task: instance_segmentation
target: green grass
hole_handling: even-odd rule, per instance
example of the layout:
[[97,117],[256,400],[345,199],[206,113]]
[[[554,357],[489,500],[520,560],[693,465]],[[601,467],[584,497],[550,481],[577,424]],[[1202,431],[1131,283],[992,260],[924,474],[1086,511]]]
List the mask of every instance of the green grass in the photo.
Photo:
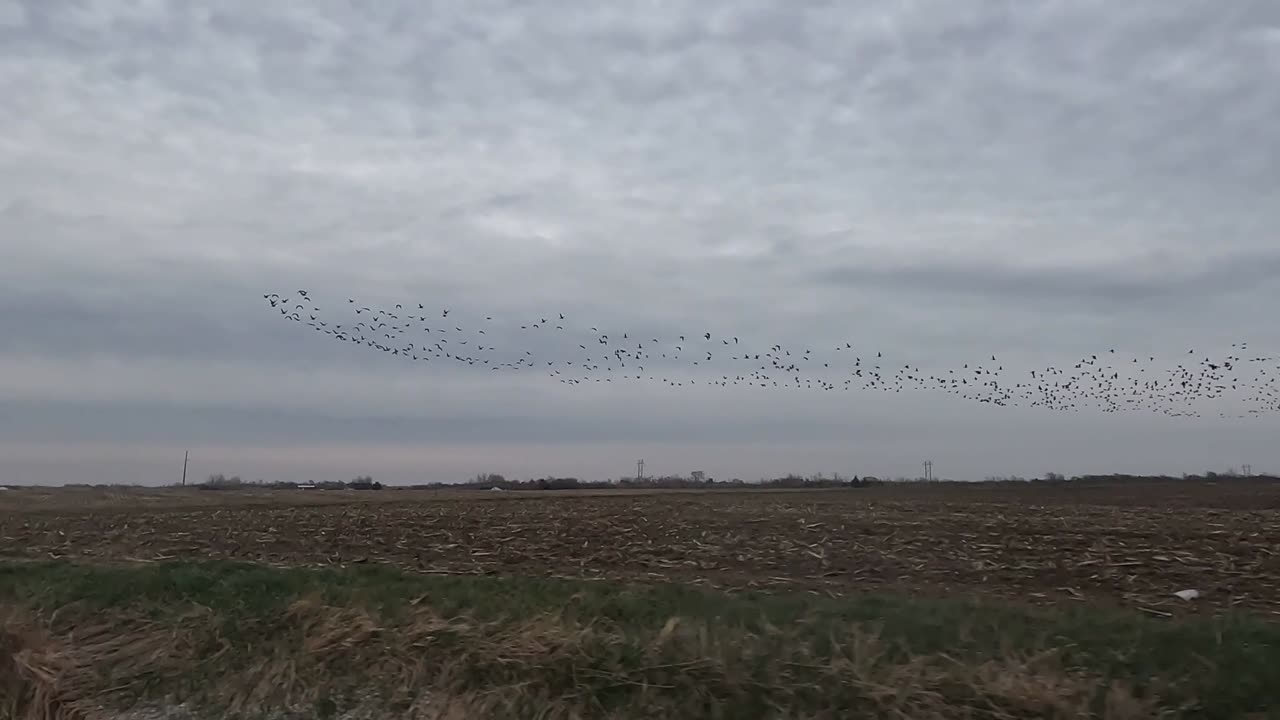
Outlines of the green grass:
[[[532,705],[562,716],[650,717],[674,710],[680,717],[759,717],[770,706],[785,717],[841,717],[853,712],[905,711],[912,717],[1078,717],[1082,706],[1098,717],[1149,717],[1158,710],[1189,717],[1232,718],[1279,707],[1280,625],[1251,616],[1165,620],[1081,605],[1060,609],[1035,609],[991,602],[929,600],[873,594],[838,601],[807,594],[728,594],[675,585],[645,585],[507,577],[422,576],[372,565],[338,569],[270,568],[243,563],[195,562],[100,566],[60,562],[0,563],[0,606],[22,611],[56,642],[110,617],[120,632],[150,637],[167,627],[183,630],[191,651],[137,681],[122,669],[113,680],[124,684],[119,703],[169,693],[239,696],[241,707],[274,706],[301,698],[320,708],[346,692],[374,685],[389,702],[411,702],[409,688],[429,685],[442,695],[473,701],[493,716],[524,717]],[[325,682],[299,682],[286,694],[254,690],[254,663],[263,672],[296,671]],[[116,643],[96,658],[77,659],[80,685],[90,687],[98,665],[127,668],[131,661]],[[21,690],[10,688],[10,715],[18,716]],[[1054,699],[1065,692],[1085,699]]]

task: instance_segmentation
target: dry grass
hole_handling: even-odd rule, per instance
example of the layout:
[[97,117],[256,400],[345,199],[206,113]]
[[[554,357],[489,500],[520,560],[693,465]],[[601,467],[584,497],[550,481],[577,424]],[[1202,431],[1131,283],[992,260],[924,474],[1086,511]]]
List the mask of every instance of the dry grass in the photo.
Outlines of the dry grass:
[[141,689],[151,683],[164,682],[188,673],[200,657],[193,641],[208,624],[210,614],[194,609],[180,617],[160,622],[122,613],[78,621],[59,629],[56,614],[42,618],[23,607],[0,606],[0,716],[36,720],[77,720],[88,716],[89,709],[97,699]]
[[[294,602],[282,617],[261,619],[278,627],[272,640],[210,679],[202,694],[220,700],[221,710],[236,716],[272,709],[315,707],[373,690],[385,709],[402,717],[498,717],[747,717],[740,712],[770,708],[776,717],[841,717],[853,712],[892,718],[1102,718],[1124,720],[1157,717],[1159,697],[1139,697],[1125,686],[1065,668],[1052,651],[968,665],[939,654],[897,659],[875,630],[856,626],[830,641],[834,652],[818,653],[796,633],[776,628],[768,635],[718,630],[706,624],[673,618],[655,637],[637,638],[617,628],[584,624],[549,613],[517,623],[449,618],[423,606],[394,621],[366,609],[335,607],[310,597]],[[194,643],[216,640],[218,624],[205,614],[179,626],[161,627],[124,616],[101,625],[53,630],[54,622],[7,608],[4,624],[3,711],[20,720],[77,720],[141,694],[147,687],[200,672],[199,664],[213,662],[190,651]]]
[[808,718],[875,717],[941,719],[1235,717],[1271,707],[1268,668],[1280,659],[1280,627],[1212,618],[1159,623],[1137,614],[1084,614],[908,600],[832,601],[803,596],[740,596],[661,587],[507,579],[428,578],[378,570],[276,570],[245,565],[150,565],[110,568],[50,564],[11,566],[0,575],[0,653],[0,719],[17,720],[120,718],[103,710],[166,702],[200,708],[210,717],[338,717],[357,708],[367,717],[468,718]]

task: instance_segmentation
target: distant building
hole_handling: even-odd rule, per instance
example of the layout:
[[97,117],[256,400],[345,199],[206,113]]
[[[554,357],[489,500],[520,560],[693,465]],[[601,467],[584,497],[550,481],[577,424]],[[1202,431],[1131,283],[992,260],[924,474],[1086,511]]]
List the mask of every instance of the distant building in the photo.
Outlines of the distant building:
[[312,482],[305,482],[303,483],[299,483],[296,487],[301,490],[313,490],[318,487]]

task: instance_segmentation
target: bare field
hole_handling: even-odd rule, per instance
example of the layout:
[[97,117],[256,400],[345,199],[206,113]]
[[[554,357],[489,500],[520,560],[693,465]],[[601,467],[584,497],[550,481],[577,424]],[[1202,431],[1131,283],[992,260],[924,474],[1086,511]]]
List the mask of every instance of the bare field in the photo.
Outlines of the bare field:
[[[589,491],[506,493],[454,491],[203,491],[192,489],[20,489],[0,493],[0,556],[10,558],[151,561],[175,558],[229,558],[283,565],[335,565],[381,562],[421,572],[459,574],[509,574],[675,581],[732,589],[801,589],[834,596],[875,589],[908,590],[922,594],[995,596],[1040,604],[1102,603],[1133,607],[1156,616],[1210,613],[1239,607],[1280,617],[1280,483],[1224,481],[1217,483],[1143,483],[1072,486],[932,484],[815,491]],[[1203,596],[1188,603],[1172,593],[1192,587]]]

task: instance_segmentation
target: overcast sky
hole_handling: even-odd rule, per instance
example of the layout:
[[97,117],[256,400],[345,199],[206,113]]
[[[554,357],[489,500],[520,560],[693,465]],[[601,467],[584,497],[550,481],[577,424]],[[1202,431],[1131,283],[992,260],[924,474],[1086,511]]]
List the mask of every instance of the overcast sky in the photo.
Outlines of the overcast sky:
[[0,0],[0,483],[173,482],[189,447],[195,478],[218,472],[265,479],[347,479],[359,472],[391,483],[463,479],[480,472],[618,478],[643,456],[648,471],[753,479],[792,471],[916,476],[927,458],[945,478],[1110,471],[1177,472],[1240,466],[1280,470],[1279,421],[994,407],[942,394],[743,389],[641,382],[567,385],[539,372],[489,373],[404,361],[282,321],[261,295],[307,288],[320,305],[420,303],[515,324],[553,313],[612,332],[737,334],[759,346],[828,347],[841,342],[937,369],[999,355],[1012,367],[1043,367],[1107,349],[1166,357],[1248,341],[1252,350],[1279,353],[1280,239],[1280,4],[1267,0],[751,2],[518,2],[514,0],[221,3]]

